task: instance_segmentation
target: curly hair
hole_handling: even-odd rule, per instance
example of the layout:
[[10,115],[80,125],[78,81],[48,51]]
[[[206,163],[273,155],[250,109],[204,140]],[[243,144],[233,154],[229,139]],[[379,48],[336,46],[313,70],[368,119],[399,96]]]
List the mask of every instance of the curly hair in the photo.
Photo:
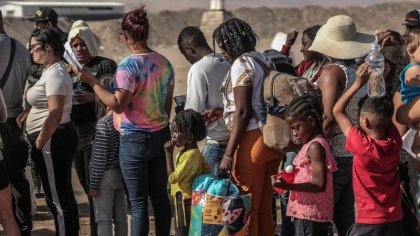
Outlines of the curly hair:
[[215,49],[216,44],[230,56],[234,60],[240,56],[245,53],[250,52],[255,50],[256,44],[258,37],[257,35],[249,25],[249,24],[244,21],[237,18],[233,18],[221,24],[214,30],[213,35],[213,48]]
[[142,5],[140,7],[136,9],[125,14],[121,24],[121,30],[126,33],[130,35],[135,42],[143,41],[147,41],[149,36],[149,23],[147,15],[147,13],[144,9],[145,7],[146,6]]
[[180,112],[175,116],[174,121],[175,124],[179,132],[185,136],[188,143],[195,143],[202,140],[206,137],[206,129],[204,120],[201,114],[191,109],[187,109]]

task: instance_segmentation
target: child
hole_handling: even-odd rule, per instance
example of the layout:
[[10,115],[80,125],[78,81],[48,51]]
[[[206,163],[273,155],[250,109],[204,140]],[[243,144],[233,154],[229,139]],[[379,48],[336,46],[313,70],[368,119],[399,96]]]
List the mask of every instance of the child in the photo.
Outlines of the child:
[[[188,109],[178,113],[175,117],[171,125],[172,135],[172,139],[165,144],[166,159],[169,178],[169,182],[171,185],[171,195],[174,201],[175,211],[175,236],[187,236],[189,229],[191,202],[192,188],[192,181],[199,175],[205,173],[210,173],[210,167],[199,151],[197,144],[197,142],[205,138],[206,136],[206,129],[203,117],[198,113],[190,109]],[[173,151],[175,145],[180,149],[176,157],[176,165],[174,170],[173,155]]]
[[[402,100],[404,104],[408,103],[418,96],[420,95],[420,31],[413,31],[406,34],[403,39],[403,54],[405,58],[409,63],[402,70],[400,74],[400,88]],[[413,152],[420,157],[420,134],[417,130],[412,147]],[[420,117],[418,117],[418,121],[420,121]]]
[[340,98],[335,105],[333,111],[336,120],[343,133],[347,138],[345,148],[354,155],[353,164],[353,185],[355,196],[355,200],[356,222],[349,231],[349,236],[391,236],[402,235],[402,221],[403,214],[401,206],[399,178],[397,172],[402,144],[401,137],[396,128],[392,123],[391,119],[393,112],[393,105],[391,100],[386,97],[370,97],[366,99],[362,99],[359,105],[360,109],[359,116],[359,128],[354,125],[345,113],[345,108],[354,94],[365,85],[369,76],[367,72],[369,67],[367,63],[363,63],[358,69],[356,73],[356,81]]
[[336,164],[332,154],[330,145],[323,135],[322,124],[322,111],[315,97],[309,95],[296,98],[290,103],[286,111],[286,121],[291,128],[295,137],[304,144],[292,163],[301,170],[296,174],[293,184],[289,184],[274,176],[272,178],[273,186],[285,189],[290,190],[289,201],[287,208],[287,216],[294,217],[295,235],[301,235],[324,236],[328,234],[328,230],[333,214],[333,191],[332,172],[336,171]]
[[[89,167],[90,178],[89,183],[89,195],[93,198],[93,202],[95,211],[95,218],[98,225],[97,230],[99,235],[108,235],[112,236],[112,221],[115,225],[115,236],[126,236],[128,233],[127,219],[125,209],[125,196],[121,172],[119,165],[119,133],[114,127],[113,122],[112,111],[97,99],[97,113],[98,121],[96,127],[96,131]],[[107,87],[112,76],[105,76],[99,81],[102,86]]]

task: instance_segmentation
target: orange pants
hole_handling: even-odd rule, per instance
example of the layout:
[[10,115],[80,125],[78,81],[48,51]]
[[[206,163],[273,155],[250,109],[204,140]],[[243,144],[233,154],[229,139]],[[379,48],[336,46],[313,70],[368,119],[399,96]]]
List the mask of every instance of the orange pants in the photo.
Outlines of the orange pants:
[[278,168],[283,156],[283,154],[276,152],[268,147],[264,144],[261,130],[257,129],[256,130],[246,131],[243,135],[234,156],[234,164],[232,174],[236,183],[244,193],[251,193],[251,210],[249,230],[249,236],[273,236],[275,231],[272,212],[272,203],[273,189],[271,183],[271,176],[277,174]]

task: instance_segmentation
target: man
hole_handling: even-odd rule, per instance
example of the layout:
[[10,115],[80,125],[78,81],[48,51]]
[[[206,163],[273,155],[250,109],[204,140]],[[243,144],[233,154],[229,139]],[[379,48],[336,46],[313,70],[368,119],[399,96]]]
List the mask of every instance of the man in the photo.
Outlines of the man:
[[28,20],[35,23],[34,28],[35,29],[47,29],[45,28],[53,29],[58,33],[59,33],[61,40],[64,44],[67,40],[67,33],[63,32],[57,25],[58,21],[58,15],[54,9],[47,7],[40,7],[36,12],[34,16],[28,18]]
[[28,158],[28,147],[26,143],[22,138],[23,130],[18,126],[17,121],[18,116],[23,110],[23,100],[24,88],[30,69],[30,56],[25,46],[7,35],[4,29],[2,14],[0,10],[0,47],[2,51],[0,54],[0,87],[3,93],[4,99],[6,104],[8,116],[6,123],[0,124],[0,132],[2,143],[0,143],[0,148],[3,154],[9,176],[12,189],[13,205],[15,216],[22,235],[31,235],[32,224],[31,215],[31,203],[29,183],[25,176],[25,169]]
[[404,26],[405,24],[406,32],[406,33],[410,32],[414,30],[420,30],[420,9],[414,9],[407,12],[406,17],[403,23]]
[[[187,96],[185,109],[192,109],[198,112],[202,113],[208,110],[212,110],[223,107],[223,100],[220,92],[220,88],[223,81],[230,68],[230,64],[219,54],[215,54],[209,46],[203,33],[197,27],[189,26],[181,31],[178,38],[178,46],[181,52],[192,65],[188,73],[187,88]],[[220,162],[225,151],[229,138],[229,132],[222,118],[209,123],[207,129],[208,134],[206,144],[203,151],[203,155],[210,165],[214,175],[218,175]]]
[[[94,138],[96,121],[97,121],[96,112],[95,95],[92,88],[87,84],[81,82],[79,78],[73,74],[72,76],[74,93],[71,119],[76,125],[80,135],[80,140],[78,150],[74,162],[74,166],[80,182],[84,190],[88,197],[90,208],[90,214],[91,236],[97,235],[97,224],[96,224],[92,198],[97,195],[89,192],[89,163],[91,155],[92,146],[92,142]],[[80,19],[73,24],[68,37],[68,41],[70,45],[75,51],[76,58],[81,65],[83,65],[84,69],[88,70],[93,73],[98,80],[105,76],[113,76],[118,65],[112,60],[98,56],[98,47],[94,33],[89,28],[88,24]]]

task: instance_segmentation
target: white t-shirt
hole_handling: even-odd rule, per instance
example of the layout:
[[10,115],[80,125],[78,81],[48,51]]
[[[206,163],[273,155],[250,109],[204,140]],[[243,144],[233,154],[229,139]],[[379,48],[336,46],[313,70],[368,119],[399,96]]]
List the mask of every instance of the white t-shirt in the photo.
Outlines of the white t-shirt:
[[29,134],[37,132],[41,130],[45,121],[49,114],[48,105],[48,96],[59,95],[65,95],[63,114],[60,123],[61,125],[70,121],[70,116],[72,104],[72,98],[73,94],[72,81],[70,75],[69,75],[63,62],[57,62],[44,70],[39,80],[27,92],[26,98],[28,103],[32,106],[26,121],[26,129]]
[[[247,130],[253,130],[259,128],[258,123],[254,116],[255,113],[261,114],[265,114],[265,108],[263,104],[262,89],[264,78],[264,72],[261,66],[252,58],[248,56],[241,56],[235,60],[231,67],[231,80],[225,80],[223,87],[227,87],[227,96],[224,96],[224,109],[225,115],[224,115],[226,124],[230,127],[234,115],[232,115],[236,108],[235,108],[233,88],[243,86],[248,87],[252,86],[253,89],[252,94],[252,108],[253,106],[252,116],[247,126]],[[266,62],[266,58],[262,53],[258,52],[251,52],[250,54],[255,57],[258,57],[262,62]]]
[[[187,90],[187,97],[185,107],[185,109],[192,109],[200,113],[204,112],[205,110],[223,107],[223,99],[220,90],[221,85],[229,70],[230,64],[219,54],[214,54],[212,53],[204,57],[192,65],[188,73]],[[222,118],[216,122],[216,125],[209,125],[212,127],[207,129],[207,139],[221,141],[229,138],[229,132]]]

